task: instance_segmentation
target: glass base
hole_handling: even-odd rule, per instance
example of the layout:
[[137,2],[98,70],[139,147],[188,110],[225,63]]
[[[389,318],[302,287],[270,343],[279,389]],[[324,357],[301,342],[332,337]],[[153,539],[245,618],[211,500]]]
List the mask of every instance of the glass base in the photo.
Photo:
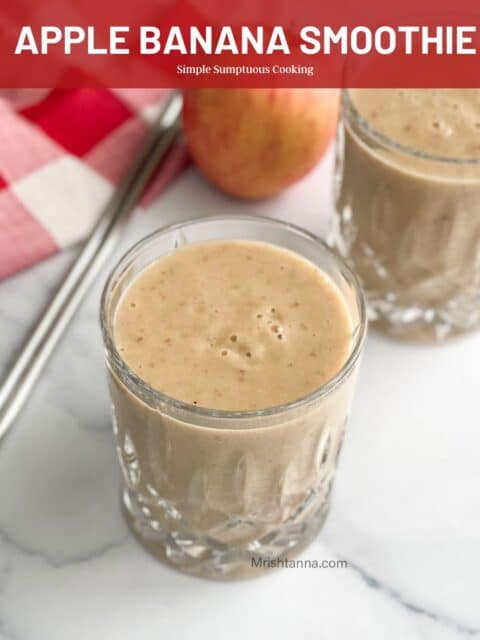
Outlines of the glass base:
[[264,566],[274,559],[293,558],[312,542],[322,527],[328,513],[329,501],[324,501],[316,511],[308,513],[308,517],[302,518],[303,513],[297,513],[294,521],[284,523],[277,529],[272,529],[260,537],[240,544],[228,544],[213,537],[177,530],[172,527],[165,529],[158,520],[153,520],[145,514],[144,510],[132,491],[124,487],[121,494],[123,510],[129,526],[144,547],[160,560],[183,572],[202,577],[220,579],[240,578],[258,576],[268,571]]
[[456,336],[480,329],[480,300],[475,304],[467,304],[463,301],[459,304],[459,300],[452,300],[442,307],[427,307],[418,305],[400,306],[395,300],[393,295],[384,297],[375,294],[366,290],[370,326],[395,339],[412,342],[427,343],[440,343]]
[[367,301],[369,325],[392,338],[405,341],[421,343],[441,343],[453,337],[480,329],[480,291],[478,280],[463,286],[459,284],[456,291],[451,287],[441,301],[431,302],[424,291],[432,288],[442,290],[445,286],[442,276],[412,285],[410,289],[400,288],[373,250],[367,245],[356,240],[357,230],[351,221],[351,212],[346,209],[343,213],[335,215],[326,243],[356,272],[363,286]]

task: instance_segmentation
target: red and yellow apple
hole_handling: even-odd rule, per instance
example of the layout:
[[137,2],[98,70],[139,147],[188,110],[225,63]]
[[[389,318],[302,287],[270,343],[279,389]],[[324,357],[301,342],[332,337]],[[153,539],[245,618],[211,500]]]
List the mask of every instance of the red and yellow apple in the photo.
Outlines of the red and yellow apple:
[[240,198],[261,198],[275,194],[300,179],[316,165],[323,155],[334,133],[338,115],[339,91],[335,89],[277,89],[193,89],[186,91],[184,96],[183,119],[184,132],[191,155],[201,171],[218,187],[227,193]]

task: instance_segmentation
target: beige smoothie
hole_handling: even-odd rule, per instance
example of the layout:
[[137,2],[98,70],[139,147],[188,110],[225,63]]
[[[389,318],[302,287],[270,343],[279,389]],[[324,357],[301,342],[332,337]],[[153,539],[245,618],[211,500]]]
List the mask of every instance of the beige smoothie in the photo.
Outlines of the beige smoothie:
[[373,316],[379,326],[394,336],[410,339],[442,340],[445,336],[480,327],[480,91],[472,89],[376,89],[372,90],[351,90],[345,97],[344,123],[339,141],[337,171],[337,227],[333,241],[358,271],[366,289]]
[[115,340],[122,357],[134,372],[152,387],[184,402],[213,409],[236,411],[262,409],[296,400],[328,382],[340,369],[348,356],[352,332],[352,322],[344,300],[330,280],[313,265],[295,254],[267,244],[237,241],[197,244],[163,257],[141,273],[125,293],[116,315]]
[[[156,407],[132,392],[110,367],[110,381],[119,453],[126,487],[124,501],[130,523],[144,543],[158,556],[186,570],[208,575],[212,574],[212,553],[230,560],[214,560],[214,572],[231,576],[248,572],[248,563],[255,552],[277,556],[312,538],[323,522],[354,383],[354,372],[324,397],[270,417],[267,409],[303,398],[331,381],[344,366],[352,350],[353,333],[358,330],[358,318],[353,317],[343,293],[326,273],[299,255],[275,245],[255,241],[227,240],[196,243],[162,256],[143,269],[122,292],[112,325],[117,352],[135,375],[152,388],[199,411],[202,424],[194,424],[180,404],[177,412],[168,411],[159,399]],[[220,412],[261,411],[247,420],[236,420],[233,413],[227,418]]]

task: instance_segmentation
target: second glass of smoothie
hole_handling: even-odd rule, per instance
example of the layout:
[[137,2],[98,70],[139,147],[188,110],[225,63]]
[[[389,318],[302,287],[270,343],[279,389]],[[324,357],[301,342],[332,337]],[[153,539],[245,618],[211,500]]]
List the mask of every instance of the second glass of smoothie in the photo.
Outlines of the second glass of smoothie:
[[377,327],[395,338],[424,341],[441,341],[453,335],[480,328],[480,91],[472,89],[358,89],[344,91],[342,120],[337,137],[336,212],[330,243],[358,272],[368,298],[370,318]]
[[258,572],[265,562],[297,553],[317,534],[324,520],[352,396],[366,325],[364,300],[356,278],[346,265],[314,237],[296,227],[259,218],[209,218],[167,228],[142,241],[121,260],[108,280],[102,300],[102,323],[118,453],[123,475],[122,501],[128,521],[138,537],[155,555],[189,573],[224,578]]

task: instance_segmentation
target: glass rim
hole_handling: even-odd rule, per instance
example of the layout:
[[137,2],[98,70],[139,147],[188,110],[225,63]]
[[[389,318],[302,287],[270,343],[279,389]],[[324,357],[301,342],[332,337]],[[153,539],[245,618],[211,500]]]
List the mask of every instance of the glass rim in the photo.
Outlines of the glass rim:
[[422,151],[401,143],[382,133],[360,114],[354,105],[350,97],[351,89],[342,89],[342,108],[343,116],[346,112],[351,118],[353,116],[355,122],[360,128],[362,132],[366,134],[372,139],[386,147],[417,159],[424,160],[450,166],[476,166],[480,165],[480,158],[460,158],[452,156],[445,156],[437,155]]
[[[161,227],[138,241],[120,257],[111,270],[103,289],[100,304],[100,322],[103,341],[107,356],[107,364],[110,365],[110,358],[122,375],[120,380],[135,397],[139,398],[151,408],[168,407],[188,415],[191,422],[202,429],[206,425],[196,424],[195,419],[205,418],[240,422],[283,415],[314,403],[329,394],[345,380],[358,360],[364,343],[368,322],[365,296],[358,277],[344,260],[336,255],[321,238],[297,225],[258,215],[242,215],[223,215],[195,218]],[[196,224],[221,222],[242,221],[254,224],[258,222],[278,227],[301,236],[317,246],[319,250],[327,254],[338,266],[353,288],[359,316],[358,325],[353,329],[352,336],[353,346],[347,359],[332,379],[304,396],[289,402],[260,409],[235,411],[203,407],[177,399],[151,386],[136,374],[128,365],[122,357],[116,346],[109,324],[109,298],[115,289],[115,285],[129,263],[157,238]],[[149,403],[144,397],[151,398],[155,402]],[[211,429],[216,426],[208,425]]]

